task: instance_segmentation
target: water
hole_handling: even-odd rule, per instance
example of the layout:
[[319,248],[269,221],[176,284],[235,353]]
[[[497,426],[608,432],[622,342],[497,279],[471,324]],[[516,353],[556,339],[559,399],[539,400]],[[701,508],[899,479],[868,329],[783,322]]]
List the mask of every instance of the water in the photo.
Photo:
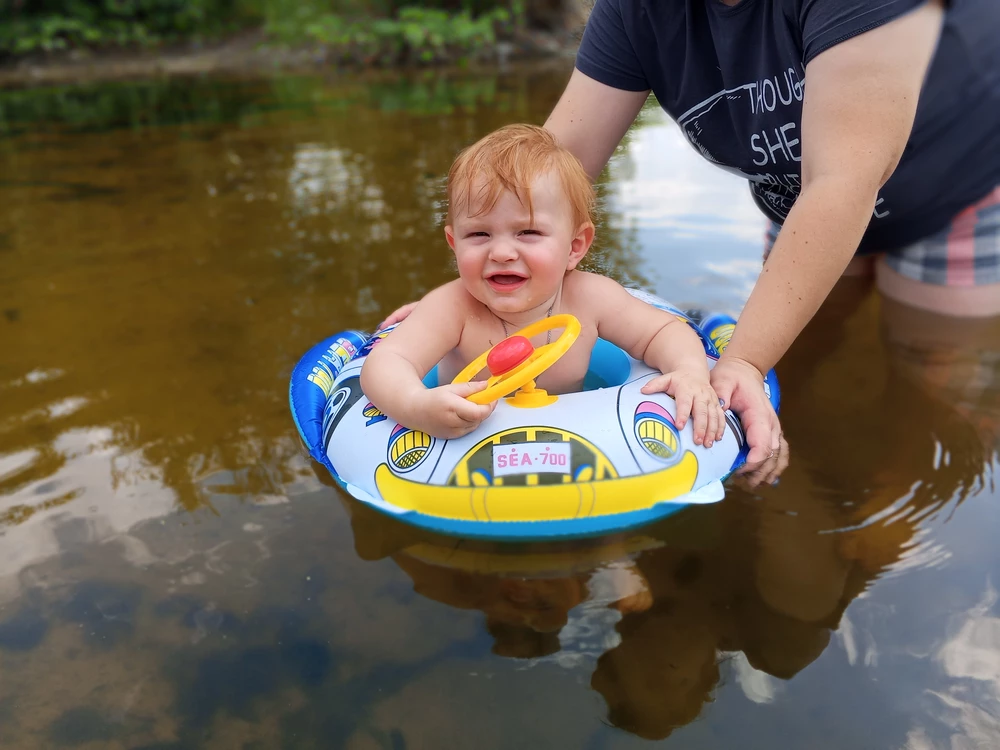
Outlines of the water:
[[[442,180],[456,149],[506,121],[542,121],[570,71],[555,67],[354,79],[194,80],[3,93],[0,107],[0,744],[20,748],[561,748],[677,747],[916,750],[1000,745],[1000,625],[995,467],[1000,326],[938,319],[878,301],[861,283],[844,284],[779,367],[793,463],[778,487],[751,492],[734,484],[724,500],[622,538],[547,547],[481,547],[416,533],[347,499],[301,452],[286,403],[287,376],[306,348],[338,329],[372,327],[384,314],[453,276],[440,227]],[[679,302],[738,312],[759,269],[763,225],[741,181],[708,167],[652,106],[618,151],[600,185],[602,217],[590,266]]]

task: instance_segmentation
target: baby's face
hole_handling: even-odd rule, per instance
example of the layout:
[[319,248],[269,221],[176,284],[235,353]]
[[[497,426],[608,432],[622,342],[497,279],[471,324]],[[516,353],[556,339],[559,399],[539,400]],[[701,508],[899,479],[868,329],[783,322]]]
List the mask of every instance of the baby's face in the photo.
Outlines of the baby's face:
[[539,176],[531,187],[533,222],[529,217],[528,206],[513,193],[504,192],[490,212],[469,217],[469,206],[459,206],[452,224],[445,229],[447,238],[455,253],[460,276],[471,294],[498,314],[523,313],[538,309],[542,316],[557,294],[566,271],[574,269],[590,244],[579,239],[579,227],[575,227],[569,202],[565,196],[558,174],[549,173]]

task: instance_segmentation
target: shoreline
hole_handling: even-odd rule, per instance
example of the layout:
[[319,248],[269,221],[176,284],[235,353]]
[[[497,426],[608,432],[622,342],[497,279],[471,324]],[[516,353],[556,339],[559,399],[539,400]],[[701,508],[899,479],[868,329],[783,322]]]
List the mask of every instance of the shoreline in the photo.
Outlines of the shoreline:
[[[254,30],[205,43],[188,42],[147,49],[123,49],[119,48],[76,50],[56,55],[28,57],[0,65],[0,92],[38,87],[173,77],[244,74],[249,75],[386,70],[412,70],[415,66],[370,66],[362,63],[342,65],[330,63],[331,52],[322,45],[287,46],[270,42],[262,31]],[[471,60],[477,63],[488,62],[501,63],[573,57],[579,40],[579,34],[527,31],[512,40],[502,40]],[[455,62],[423,66],[417,69],[453,67]]]

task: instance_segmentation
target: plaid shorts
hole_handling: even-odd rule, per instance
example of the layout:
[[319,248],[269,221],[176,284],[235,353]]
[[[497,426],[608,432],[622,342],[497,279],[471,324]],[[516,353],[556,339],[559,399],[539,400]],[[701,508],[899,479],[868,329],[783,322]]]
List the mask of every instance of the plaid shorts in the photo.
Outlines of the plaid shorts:
[[[952,286],[973,286],[1000,283],[1000,185],[984,198],[960,212],[944,229],[913,244],[885,253],[886,263],[899,274],[911,279],[930,284]],[[770,222],[765,235],[764,259],[768,255],[780,230],[780,225]]]

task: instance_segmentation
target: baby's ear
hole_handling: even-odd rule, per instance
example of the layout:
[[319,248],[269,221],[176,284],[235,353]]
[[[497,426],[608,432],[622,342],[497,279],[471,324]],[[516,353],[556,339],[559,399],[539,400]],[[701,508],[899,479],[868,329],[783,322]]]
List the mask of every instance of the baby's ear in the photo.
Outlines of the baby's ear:
[[446,240],[450,248],[454,251],[455,249],[455,239],[452,225],[446,225],[444,229]]
[[580,225],[571,243],[571,247],[567,267],[567,271],[575,269],[576,267],[585,256],[591,247],[595,234],[595,228],[592,222],[586,221]]

